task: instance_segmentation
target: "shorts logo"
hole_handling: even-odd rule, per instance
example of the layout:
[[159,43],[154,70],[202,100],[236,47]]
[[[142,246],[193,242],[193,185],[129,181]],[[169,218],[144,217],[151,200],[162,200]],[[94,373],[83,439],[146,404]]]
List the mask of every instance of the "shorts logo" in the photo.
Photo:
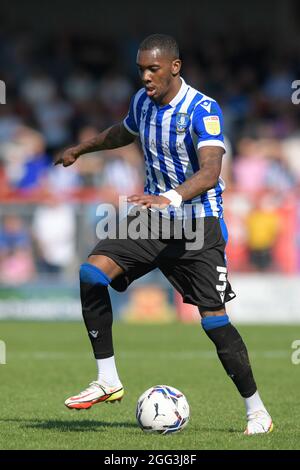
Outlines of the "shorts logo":
[[180,134],[185,132],[190,120],[190,118],[188,114],[184,113],[176,113],[176,133]]
[[225,296],[225,292],[227,284],[227,267],[217,266],[216,269],[219,274],[219,281],[223,284],[217,284],[216,286],[216,290],[218,291],[221,298],[222,302],[224,302]]
[[215,115],[216,116],[207,116],[203,118],[204,125],[207,133],[211,135],[219,135],[221,131],[220,122],[219,117]]

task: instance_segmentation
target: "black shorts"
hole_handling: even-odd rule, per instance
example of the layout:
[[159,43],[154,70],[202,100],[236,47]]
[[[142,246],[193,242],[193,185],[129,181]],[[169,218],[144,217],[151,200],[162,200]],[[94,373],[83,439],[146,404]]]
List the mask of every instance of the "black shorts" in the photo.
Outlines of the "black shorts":
[[[191,241],[186,239],[184,233],[181,239],[174,238],[174,232],[169,239],[162,238],[161,231],[158,239],[152,239],[149,234],[148,239],[133,239],[129,238],[123,239],[119,237],[115,239],[106,238],[100,241],[89,255],[104,255],[115,261],[125,271],[111,282],[111,286],[119,292],[124,291],[135,280],[158,267],[169,281],[181,294],[184,302],[196,305],[202,310],[208,309],[215,310],[223,308],[225,303],[235,297],[227,278],[227,272],[225,250],[226,241],[223,236],[224,230],[221,229],[220,219],[213,217],[204,217],[201,221],[203,243],[201,247],[196,249],[187,249],[187,241],[190,245]],[[128,225],[137,217],[129,215],[123,222]],[[148,218],[150,213],[145,211]]]

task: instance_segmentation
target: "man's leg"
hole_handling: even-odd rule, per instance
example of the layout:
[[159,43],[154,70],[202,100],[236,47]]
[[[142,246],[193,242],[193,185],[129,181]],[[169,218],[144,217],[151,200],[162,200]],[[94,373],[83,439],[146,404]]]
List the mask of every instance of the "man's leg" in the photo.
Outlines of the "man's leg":
[[101,255],[93,255],[88,258],[88,262],[81,265],[80,270],[80,288],[83,318],[85,323],[97,363],[98,371],[98,376],[97,381],[91,383],[89,387],[78,395],[69,398],[65,403],[67,407],[79,409],[86,408],[90,408],[93,404],[105,401],[113,402],[121,399],[124,393],[122,385],[119,379],[115,364],[112,335],[112,326],[113,320],[112,309],[108,290],[108,286],[112,280],[124,271],[111,258]]
[[245,404],[248,421],[247,429],[244,434],[249,434],[264,433],[272,431],[273,427],[272,421],[259,395],[252,371],[246,347],[239,333],[230,322],[228,317],[224,308],[213,311],[200,307],[199,309],[202,319],[202,326],[207,335],[211,340],[215,344],[218,356],[225,370],[234,383],[244,400]]

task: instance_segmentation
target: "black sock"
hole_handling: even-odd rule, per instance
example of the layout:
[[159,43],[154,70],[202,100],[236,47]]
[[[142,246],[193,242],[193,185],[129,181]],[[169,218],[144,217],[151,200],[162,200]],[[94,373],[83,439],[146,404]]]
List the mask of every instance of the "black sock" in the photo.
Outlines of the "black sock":
[[229,322],[226,325],[211,329],[205,330],[207,335],[213,342],[215,344],[218,356],[224,368],[229,376],[233,381],[240,393],[242,397],[247,398],[253,395],[257,389],[253,375],[246,347],[238,331]]
[[[114,355],[112,335],[112,327],[113,319],[111,303],[107,285],[103,285],[105,281],[103,277],[104,273],[86,262],[81,269],[80,278],[80,291],[83,317],[87,329],[94,353],[95,359],[102,359],[110,357]],[[86,270],[90,271],[87,276]],[[98,281],[104,282],[102,284]]]

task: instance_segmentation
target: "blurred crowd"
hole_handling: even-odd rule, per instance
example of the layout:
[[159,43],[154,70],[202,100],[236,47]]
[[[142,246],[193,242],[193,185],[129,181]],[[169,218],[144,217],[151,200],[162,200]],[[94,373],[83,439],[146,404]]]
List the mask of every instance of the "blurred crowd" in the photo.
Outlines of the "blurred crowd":
[[[101,202],[117,203],[119,196],[143,191],[143,160],[139,146],[135,144],[125,148],[85,156],[68,169],[52,165],[56,156],[64,147],[92,138],[101,130],[125,117],[130,97],[140,86],[135,63],[135,54],[140,41],[133,36],[120,41],[96,37],[84,38],[74,35],[43,37],[26,32],[15,34],[0,34],[0,79],[6,83],[6,104],[0,106],[0,280],[9,284],[22,284],[43,273],[67,274],[82,256],[87,245],[94,242],[88,234],[96,222],[95,205]],[[228,218],[232,242],[233,270],[252,271],[283,270],[276,257],[276,244],[282,234],[287,208],[294,204],[296,213],[299,201],[300,173],[300,106],[292,103],[292,82],[300,77],[299,44],[275,52],[271,40],[257,37],[221,37],[210,40],[198,40],[195,30],[179,40],[183,61],[182,77],[191,85],[218,100],[225,116],[225,131],[227,148],[222,174],[227,184],[225,214]],[[299,229],[294,224],[295,243],[299,245]]]

